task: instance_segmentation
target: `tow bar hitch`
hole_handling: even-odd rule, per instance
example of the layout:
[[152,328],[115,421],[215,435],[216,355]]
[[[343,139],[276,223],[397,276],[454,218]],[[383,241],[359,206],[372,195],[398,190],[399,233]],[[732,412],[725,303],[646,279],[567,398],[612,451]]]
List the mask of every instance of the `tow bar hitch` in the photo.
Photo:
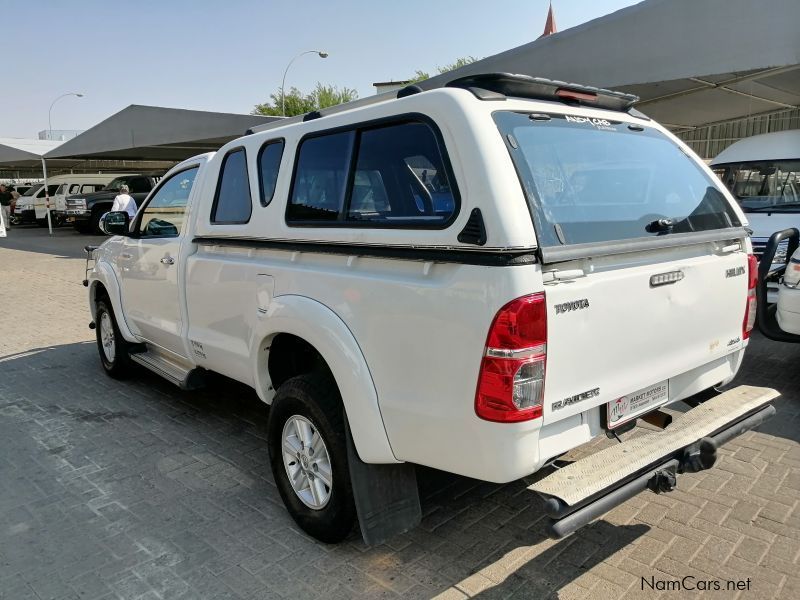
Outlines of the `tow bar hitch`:
[[671,468],[657,471],[647,484],[648,489],[657,494],[673,491],[677,484],[676,472]]
[[740,386],[723,393],[674,418],[673,423],[658,431],[650,431],[569,464],[528,487],[544,498],[544,511],[550,519],[546,532],[553,539],[563,538],[630,498],[645,490],[660,494],[675,490],[678,474],[695,473],[712,468],[716,462],[718,448],[737,436],[759,426],[776,413],[771,401],[779,395],[774,389]]

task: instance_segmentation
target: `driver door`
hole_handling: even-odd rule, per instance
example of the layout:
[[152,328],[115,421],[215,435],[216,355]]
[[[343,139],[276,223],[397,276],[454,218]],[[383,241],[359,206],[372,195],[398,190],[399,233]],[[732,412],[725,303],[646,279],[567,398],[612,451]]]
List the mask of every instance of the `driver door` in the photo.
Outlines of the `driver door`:
[[186,234],[185,229],[188,204],[199,165],[194,165],[175,174],[162,182],[139,210],[132,226],[132,235],[126,238],[118,259],[118,269],[122,291],[122,303],[127,322],[133,333],[147,341],[179,355],[186,356],[182,340],[183,320],[179,290],[182,266],[181,259],[182,243]]

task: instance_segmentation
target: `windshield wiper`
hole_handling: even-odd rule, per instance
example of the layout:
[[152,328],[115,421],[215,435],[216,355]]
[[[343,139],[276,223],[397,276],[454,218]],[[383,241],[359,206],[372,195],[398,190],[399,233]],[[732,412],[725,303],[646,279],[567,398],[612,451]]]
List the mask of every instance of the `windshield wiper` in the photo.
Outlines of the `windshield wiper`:
[[646,231],[650,233],[656,233],[660,234],[671,233],[676,223],[675,219],[663,218],[652,221],[645,226]]
[[796,208],[800,207],[800,202],[791,202],[774,205],[754,207],[742,207],[745,212],[772,212],[779,211],[784,208]]

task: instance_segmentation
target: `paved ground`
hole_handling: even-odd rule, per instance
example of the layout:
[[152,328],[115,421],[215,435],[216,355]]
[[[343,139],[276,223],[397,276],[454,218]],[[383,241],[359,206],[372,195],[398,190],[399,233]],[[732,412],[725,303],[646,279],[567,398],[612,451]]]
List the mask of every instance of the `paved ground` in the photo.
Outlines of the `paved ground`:
[[221,379],[202,392],[182,392],[146,372],[128,383],[113,382],[101,372],[88,322],[79,249],[93,240],[62,228],[52,240],[40,229],[12,229],[9,239],[0,240],[0,599],[321,598],[544,598],[697,597],[699,592],[663,591],[677,579],[702,589],[702,581],[750,581],[748,591],[712,593],[719,598],[800,598],[800,507],[797,500],[800,487],[800,346],[780,345],[755,337],[740,378],[742,382],[778,387],[785,395],[778,403],[779,416],[758,433],[750,433],[727,445],[719,466],[705,474],[684,476],[677,491],[667,496],[639,495],[565,541],[545,540],[540,502],[525,490],[524,481],[500,487],[420,469],[424,515],[422,526],[382,547],[365,548],[355,532],[345,544],[327,547],[299,534],[282,506],[269,471],[264,439],[267,410],[248,389]]

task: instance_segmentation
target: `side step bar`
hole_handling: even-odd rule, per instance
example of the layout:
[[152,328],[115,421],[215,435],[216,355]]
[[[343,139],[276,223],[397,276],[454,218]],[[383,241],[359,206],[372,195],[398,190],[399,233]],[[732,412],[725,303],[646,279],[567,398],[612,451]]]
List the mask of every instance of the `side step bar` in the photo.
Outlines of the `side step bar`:
[[204,385],[203,370],[196,368],[190,369],[169,358],[163,354],[155,352],[151,347],[145,351],[132,353],[130,355],[131,360],[161,376],[182,389],[189,390],[200,388]]
[[740,385],[676,417],[673,423],[664,430],[648,432],[577,461],[536,482],[527,488],[540,494],[545,500],[545,511],[551,519],[546,531],[553,540],[563,538],[626,500],[647,489],[659,494],[675,488],[677,473],[704,471],[715,464],[717,448],[737,436],[760,425],[775,414],[775,408],[769,403],[779,395],[776,390]]

